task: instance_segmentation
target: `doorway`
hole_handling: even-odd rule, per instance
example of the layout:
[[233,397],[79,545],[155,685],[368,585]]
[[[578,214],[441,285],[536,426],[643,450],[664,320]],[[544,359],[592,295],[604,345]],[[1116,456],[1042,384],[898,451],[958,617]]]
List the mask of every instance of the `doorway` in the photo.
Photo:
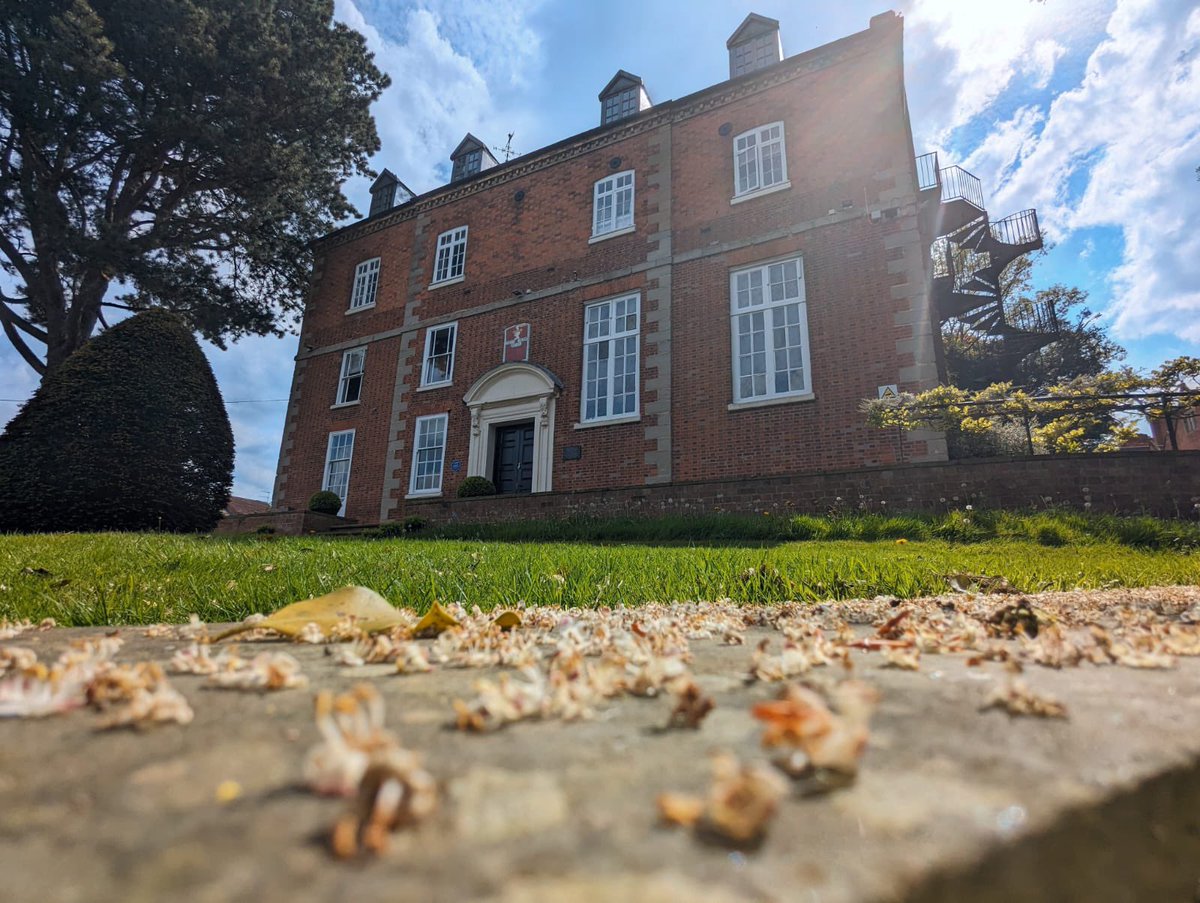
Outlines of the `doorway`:
[[534,452],[534,421],[495,427],[495,448],[493,464],[494,484],[498,493],[527,493],[532,492]]

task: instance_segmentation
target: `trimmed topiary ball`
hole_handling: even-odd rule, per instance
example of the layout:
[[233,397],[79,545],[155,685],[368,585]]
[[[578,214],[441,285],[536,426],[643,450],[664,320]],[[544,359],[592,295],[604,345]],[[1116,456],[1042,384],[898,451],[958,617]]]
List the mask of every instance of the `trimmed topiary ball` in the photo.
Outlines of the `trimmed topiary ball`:
[[497,493],[493,482],[482,476],[468,476],[460,485],[457,491],[457,496],[461,498],[493,495]]
[[308,505],[308,509],[314,512],[332,515],[336,515],[342,507],[342,501],[337,494],[327,490],[323,490],[314,494],[309,500]]
[[235,447],[229,422],[212,370],[190,330],[176,315],[159,309],[139,313],[96,336],[45,377],[40,388],[6,428],[0,443],[0,530],[32,532],[122,530],[207,531],[216,524],[230,494]]

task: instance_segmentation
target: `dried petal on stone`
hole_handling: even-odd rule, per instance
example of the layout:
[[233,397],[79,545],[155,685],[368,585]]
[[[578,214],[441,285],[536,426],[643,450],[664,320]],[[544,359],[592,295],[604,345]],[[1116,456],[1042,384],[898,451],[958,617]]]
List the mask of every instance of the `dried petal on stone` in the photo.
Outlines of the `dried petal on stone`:
[[142,728],[154,723],[171,722],[186,725],[193,720],[194,714],[187,701],[169,682],[160,666],[153,663],[140,663],[133,666],[125,665],[113,666],[91,683],[88,689],[88,701],[98,708],[108,710],[109,714],[100,724],[101,730],[128,726]]
[[666,824],[687,827],[693,827],[704,812],[705,802],[702,798],[684,794],[665,792],[658,794],[656,802],[661,820]]
[[317,793],[332,795],[349,795],[353,793],[371,759],[399,746],[395,737],[383,727],[385,714],[383,702],[377,690],[369,684],[362,683],[355,686],[351,691],[335,696],[330,691],[322,691],[315,697],[315,722],[323,740],[309,750],[304,770],[306,784]]
[[1035,693],[1025,682],[1019,679],[1013,679],[994,690],[981,709],[1000,708],[1008,712],[1009,716],[1032,716],[1050,718],[1067,718],[1067,711],[1065,705],[1055,698],[1048,695]]
[[36,652],[29,648],[16,646],[5,646],[0,648],[0,677],[10,671],[25,671],[31,668],[37,663],[38,659]]
[[348,667],[362,667],[365,663],[365,661],[353,645],[340,645],[333,653],[333,659],[336,664]]
[[741,764],[733,755],[723,754],[713,758],[714,779],[709,791],[703,815],[697,826],[704,836],[736,848],[752,848],[760,844],[765,836],[769,823],[776,813],[780,799],[786,794],[786,786],[782,778],[773,770],[759,764]]
[[299,662],[289,654],[281,652],[262,652],[249,661],[239,659],[231,659],[229,666],[210,675],[208,681],[210,685],[224,689],[270,691],[306,687],[309,680],[301,673]]
[[331,847],[336,858],[352,858],[361,852],[376,855],[386,852],[390,833],[414,825],[432,814],[438,806],[438,787],[432,776],[422,768],[420,759],[415,753],[396,747],[379,754],[365,770],[359,783],[355,799],[349,810],[336,822],[331,833]]
[[920,651],[916,647],[908,649],[884,649],[880,651],[884,662],[884,667],[915,671],[920,669]]
[[855,774],[868,740],[868,722],[879,697],[874,688],[859,681],[846,681],[835,688],[831,693],[839,712],[833,712],[819,694],[808,688],[794,685],[788,687],[778,701],[757,704],[752,710],[753,716],[767,724],[761,741],[765,747],[783,746],[796,748],[807,756],[815,768],[828,769],[850,775]]
[[710,697],[705,695],[694,681],[689,679],[676,692],[676,705],[669,718],[667,728],[698,729],[705,718],[716,705]]

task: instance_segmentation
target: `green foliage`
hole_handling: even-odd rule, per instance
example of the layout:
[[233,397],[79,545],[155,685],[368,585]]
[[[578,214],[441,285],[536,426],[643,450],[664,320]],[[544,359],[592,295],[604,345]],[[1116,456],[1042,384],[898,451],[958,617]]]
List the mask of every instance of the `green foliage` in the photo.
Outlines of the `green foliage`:
[[1141,517],[1137,518],[1113,519],[1112,532],[1119,542],[1129,546],[1149,548],[1161,548],[1170,546],[1180,538],[1178,532],[1170,529],[1167,525],[1153,518]]
[[952,509],[942,520],[933,527],[933,535],[940,539],[953,542],[968,543],[980,542],[989,538],[990,533],[985,526],[977,522],[972,513]]
[[830,526],[828,521],[822,518],[806,515],[799,515],[792,518],[789,525],[789,538],[802,541],[824,539],[830,535]]
[[165,311],[149,311],[130,318],[97,336],[48,377],[0,438],[0,531],[47,531],[140,530],[203,531],[215,525],[230,494],[234,451],[231,429],[212,371],[195,339],[178,317]]
[[1105,452],[1118,449],[1137,431],[1125,421],[1136,415],[1154,417],[1169,415],[1177,420],[1184,410],[1200,405],[1200,359],[1183,357],[1165,363],[1147,377],[1127,368],[1091,376],[1083,376],[1047,387],[1044,393],[1036,396],[1009,383],[998,383],[975,392],[952,386],[940,386],[919,394],[902,394],[897,398],[864,400],[861,407],[871,425],[887,429],[932,429],[946,431],[951,438],[969,436],[987,437],[999,446],[1011,445],[1015,433],[1025,435],[1025,453]]
[[364,534],[380,538],[395,538],[409,536],[422,531],[428,526],[428,521],[424,518],[417,516],[410,516],[401,522],[393,521],[385,522],[374,528],[363,532]]
[[[333,3],[324,0],[0,0],[0,258],[17,288],[0,300],[0,315],[15,346],[37,371],[55,368],[91,336],[111,284],[129,289],[119,300],[137,308],[160,306],[179,312],[191,327],[219,345],[229,336],[280,333],[283,318],[299,315],[312,260],[309,243],[355,212],[340,190],[347,177],[369,173],[368,158],[380,146],[369,108],[389,81],[374,65],[362,36],[333,18]],[[28,337],[48,345],[44,364],[29,350]]]
[[103,534],[84,536],[13,536],[0,543],[0,617],[38,619],[49,616],[64,625],[186,622],[192,611],[208,621],[236,621],[253,612],[275,610],[282,602],[319,595],[351,583],[368,586],[394,602],[423,612],[433,598],[488,609],[511,607],[517,598],[531,605],[632,606],[653,602],[731,598],[738,602],[817,601],[891,595],[902,597],[945,592],[947,573],[1002,575],[1021,591],[1197,583],[1200,579],[1200,557],[1172,550],[1133,549],[1098,541],[1085,549],[1044,547],[1028,540],[998,540],[963,546],[934,541],[924,543],[804,542],[771,547],[615,545],[556,542],[509,544],[412,539],[405,541],[401,567],[393,544],[362,539],[301,537],[244,538]]
[[330,515],[337,515],[341,508],[343,502],[337,494],[327,490],[322,490],[313,494],[308,501],[308,509],[313,512]]
[[1055,342],[1021,358],[1005,353],[1004,339],[980,332],[957,320],[950,320],[943,327],[943,344],[951,384],[970,390],[978,390],[993,384],[1009,382],[1039,393],[1053,385],[1081,377],[1098,375],[1125,357],[1125,350],[1107,335],[1097,315],[1089,309],[1087,292],[1060,284],[1034,292],[1032,271],[1038,256],[1021,256],[1005,268],[1000,277],[1001,303],[1016,321],[1025,312],[1033,308],[1052,311],[1059,330]]
[[1047,524],[1062,532],[1071,546],[1101,542],[1179,549],[1200,548],[1200,525],[1189,521],[1093,514],[1063,510],[1020,512],[1000,510],[977,510],[968,507],[939,514],[915,513],[884,515],[872,512],[841,513],[828,516],[799,515],[788,517],[718,514],[641,518],[538,520],[490,524],[451,524],[428,527],[427,536],[443,539],[524,542],[738,543],[753,544],[850,540],[865,542],[905,540],[914,543],[932,540],[955,543],[974,543],[1000,539],[1036,542],[1039,529]]
[[457,496],[461,498],[487,496],[496,494],[496,489],[492,481],[482,476],[469,476],[458,486]]
[[1041,545],[1055,547],[1063,546],[1068,544],[1069,538],[1065,530],[1060,526],[1056,524],[1043,524],[1037,528],[1035,535],[1036,541]]

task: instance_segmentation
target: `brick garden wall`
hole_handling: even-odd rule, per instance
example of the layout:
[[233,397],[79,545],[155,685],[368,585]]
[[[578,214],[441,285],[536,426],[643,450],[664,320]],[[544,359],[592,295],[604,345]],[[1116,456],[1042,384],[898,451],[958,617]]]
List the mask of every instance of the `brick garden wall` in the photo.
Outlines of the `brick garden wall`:
[[682,483],[662,486],[466,499],[434,499],[409,502],[405,514],[422,516],[434,523],[460,522],[481,523],[524,520],[727,513],[823,513],[834,507],[855,509],[861,505],[873,511],[941,511],[970,504],[982,508],[1022,508],[1055,506],[1104,513],[1148,513],[1163,516],[1196,516],[1200,499],[1200,452],[1125,453],[960,461],[783,476]]

